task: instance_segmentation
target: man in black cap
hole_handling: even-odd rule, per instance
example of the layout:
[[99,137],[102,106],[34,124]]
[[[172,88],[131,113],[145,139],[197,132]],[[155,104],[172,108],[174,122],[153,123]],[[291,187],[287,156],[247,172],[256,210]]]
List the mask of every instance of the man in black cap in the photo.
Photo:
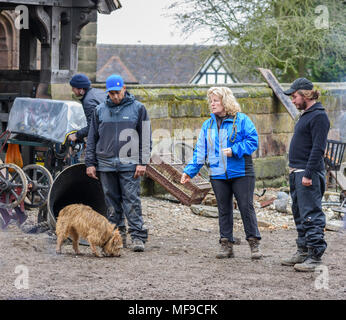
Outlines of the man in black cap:
[[80,73],[73,76],[70,82],[71,88],[72,86],[72,91],[75,95],[81,101],[86,118],[87,122],[87,126],[79,130],[75,133],[69,135],[68,139],[71,141],[78,141],[83,142],[84,138],[88,136],[89,127],[93,112],[95,107],[104,101],[107,96],[103,90],[94,88],[91,88],[91,83],[88,77],[84,74]]
[[284,94],[292,96],[292,101],[298,110],[302,111],[301,115],[295,126],[294,132],[289,149],[289,171],[290,191],[292,199],[292,210],[298,234],[297,243],[298,250],[292,257],[281,261],[282,265],[293,266],[296,271],[314,271],[317,266],[321,264],[321,258],[328,244],[324,239],[325,215],[322,209],[321,201],[325,190],[325,177],[324,156],[330,124],[324,108],[321,103],[316,101],[319,97],[319,92],[313,89],[313,85],[308,79],[302,78],[298,78]]

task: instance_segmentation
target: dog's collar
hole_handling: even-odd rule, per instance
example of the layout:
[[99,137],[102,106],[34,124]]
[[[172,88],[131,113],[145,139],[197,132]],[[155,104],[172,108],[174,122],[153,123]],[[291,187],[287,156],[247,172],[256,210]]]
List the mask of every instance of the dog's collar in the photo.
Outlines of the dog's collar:
[[114,235],[117,229],[117,227],[115,227],[111,235],[107,241],[105,242],[101,248],[103,249],[112,238]]

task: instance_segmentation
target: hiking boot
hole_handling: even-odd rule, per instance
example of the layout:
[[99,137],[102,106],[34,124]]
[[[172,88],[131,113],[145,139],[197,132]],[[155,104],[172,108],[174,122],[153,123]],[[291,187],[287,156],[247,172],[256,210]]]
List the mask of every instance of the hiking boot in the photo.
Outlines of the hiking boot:
[[233,247],[233,243],[228,240],[227,238],[221,238],[220,242],[221,244],[220,250],[219,251],[216,256],[216,258],[220,259],[225,258],[230,258],[234,257]]
[[305,248],[298,247],[298,248],[295,254],[290,258],[288,258],[281,260],[281,265],[288,266],[294,266],[297,264],[302,263],[307,259],[308,255],[308,250],[309,249]]
[[308,256],[304,262],[295,264],[293,268],[297,271],[306,272],[314,272],[316,267],[317,267],[322,264],[321,258],[319,258],[312,256]]
[[126,228],[124,227],[119,227],[118,230],[119,228],[119,233],[122,239],[123,247],[123,248],[127,248],[127,235]]
[[256,260],[260,259],[262,258],[262,254],[259,249],[259,247],[260,241],[258,239],[254,238],[250,238],[246,241],[248,241],[250,247],[251,253],[251,259]]
[[138,239],[134,239],[133,242],[133,251],[136,252],[143,252],[145,247],[144,246],[144,242],[142,240]]

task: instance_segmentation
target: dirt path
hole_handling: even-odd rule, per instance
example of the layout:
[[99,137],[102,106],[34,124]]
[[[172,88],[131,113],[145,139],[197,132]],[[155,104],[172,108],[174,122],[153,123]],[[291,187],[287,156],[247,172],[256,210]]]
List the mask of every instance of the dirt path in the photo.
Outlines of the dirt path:
[[[48,233],[36,234],[25,234],[12,224],[7,231],[0,232],[0,299],[157,299],[161,300],[172,299],[330,299],[346,300],[346,276],[345,272],[346,256],[346,233],[326,231],[328,246],[324,259],[325,271],[324,278],[314,273],[297,273],[290,267],[282,267],[279,262],[281,258],[291,254],[295,251],[295,241],[296,233],[294,228],[277,229],[261,228],[263,260],[251,262],[249,248],[244,238],[241,223],[235,224],[235,235],[242,238],[242,243],[235,247],[235,258],[224,260],[215,259],[215,253],[218,247],[218,230],[217,219],[201,217],[191,213],[188,207],[166,201],[143,198],[143,213],[150,229],[150,237],[144,253],[135,253],[128,249],[124,249],[121,258],[96,258],[92,256],[88,247],[81,246],[82,256],[75,256],[71,245],[64,245],[62,255],[55,255],[55,240]],[[28,283],[19,281],[26,271],[28,275]],[[19,284],[29,288],[17,288]]]

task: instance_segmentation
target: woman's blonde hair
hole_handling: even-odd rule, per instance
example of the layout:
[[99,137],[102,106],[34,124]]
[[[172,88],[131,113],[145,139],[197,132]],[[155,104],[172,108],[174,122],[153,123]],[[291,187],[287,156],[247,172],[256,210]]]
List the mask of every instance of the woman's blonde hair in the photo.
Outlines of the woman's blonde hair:
[[211,96],[214,95],[218,96],[221,100],[222,104],[224,107],[227,115],[235,116],[237,112],[241,112],[241,108],[239,104],[234,96],[232,90],[227,87],[212,87],[207,91],[207,96],[209,104],[211,103]]

